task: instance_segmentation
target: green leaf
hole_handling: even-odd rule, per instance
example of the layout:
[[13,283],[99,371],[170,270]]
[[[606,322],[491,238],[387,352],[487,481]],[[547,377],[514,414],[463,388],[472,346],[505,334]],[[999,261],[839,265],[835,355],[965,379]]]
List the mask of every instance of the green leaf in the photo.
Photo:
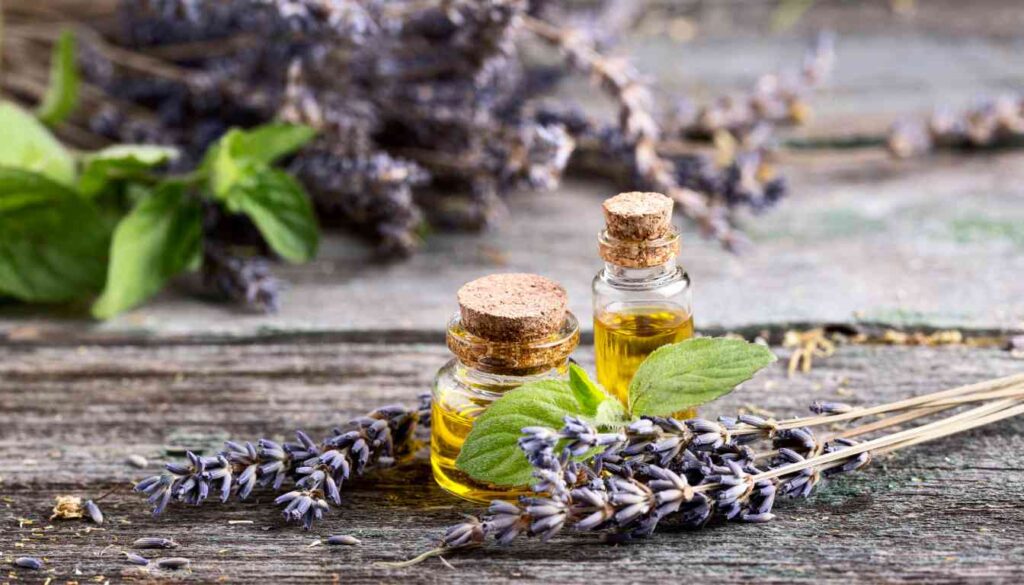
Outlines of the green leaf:
[[307,126],[277,123],[271,123],[245,131],[237,131],[238,135],[233,144],[231,153],[233,157],[265,164],[270,164],[282,157],[295,152],[315,137],[316,131]]
[[80,80],[75,60],[75,37],[71,31],[63,31],[54,47],[51,62],[50,81],[46,94],[36,113],[37,117],[47,125],[53,126],[65,120],[77,106]]
[[758,370],[775,361],[776,357],[768,348],[741,340],[722,338],[697,338],[664,346],[652,353],[639,367],[630,384],[630,412],[635,416],[666,416],[682,409],[706,403],[732,391],[737,385],[753,376]]
[[84,297],[97,291],[102,285],[106,267],[106,254],[109,237],[108,227],[94,206],[66,187],[42,175],[22,170],[0,168],[0,294],[31,302],[62,302]]
[[65,185],[70,185],[74,182],[75,170],[73,158],[48,130],[33,116],[10,102],[0,102],[0,127],[2,134],[0,141],[0,166],[35,172]]
[[138,178],[148,170],[177,158],[179,153],[175,148],[147,145],[131,145],[126,144],[112,146],[86,155],[82,160],[82,172],[78,182],[79,192],[88,197],[95,196],[111,183],[120,180],[130,180]]
[[318,244],[318,229],[314,212],[308,197],[298,182],[285,172],[266,168],[254,172],[243,180],[237,182],[227,195],[226,202],[229,211],[247,214],[255,224],[268,244],[279,256],[293,263],[302,263],[315,257]]
[[202,166],[210,176],[215,194],[223,198],[240,180],[244,180],[248,175],[269,165],[281,157],[291,153],[300,148],[315,136],[315,131],[307,126],[284,124],[268,124],[249,130],[234,128],[230,130],[214,145],[206,153]]
[[632,419],[619,399],[613,397],[602,402],[594,415],[587,418],[591,423],[603,429],[614,428],[618,428],[628,424]]
[[576,399],[580,406],[581,412],[589,417],[595,415],[601,403],[610,397],[606,393],[594,383],[584,369],[573,363],[569,367],[569,381],[570,387]]
[[531,482],[532,469],[518,445],[522,428],[532,426],[541,426],[560,430],[565,414],[579,414],[579,406],[568,383],[557,380],[546,380],[525,384],[505,394],[493,403],[476,419],[456,461],[456,467],[477,480],[497,485],[521,486]]
[[188,267],[201,252],[201,205],[197,199],[189,196],[184,185],[173,182],[162,184],[151,196],[142,200],[117,226],[110,249],[110,266],[103,294],[92,307],[93,315],[102,319],[109,318],[142,302],[160,290],[168,280]]

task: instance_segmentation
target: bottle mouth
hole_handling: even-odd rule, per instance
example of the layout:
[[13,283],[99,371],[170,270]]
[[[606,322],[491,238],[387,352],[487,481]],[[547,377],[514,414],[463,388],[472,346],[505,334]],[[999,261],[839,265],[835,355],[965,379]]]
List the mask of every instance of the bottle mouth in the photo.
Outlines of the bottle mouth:
[[679,232],[674,226],[670,226],[668,231],[660,238],[649,240],[624,240],[618,239],[609,234],[607,230],[602,230],[598,236],[599,253],[606,262],[629,268],[647,268],[665,264],[677,256],[679,252],[681,238]]
[[571,312],[567,311],[564,321],[557,331],[545,336],[528,340],[506,341],[495,341],[480,337],[470,332],[463,326],[460,312],[456,312],[447,324],[446,339],[448,347],[462,363],[470,367],[497,374],[510,375],[528,375],[541,372],[563,364],[579,344],[580,333],[578,320]]

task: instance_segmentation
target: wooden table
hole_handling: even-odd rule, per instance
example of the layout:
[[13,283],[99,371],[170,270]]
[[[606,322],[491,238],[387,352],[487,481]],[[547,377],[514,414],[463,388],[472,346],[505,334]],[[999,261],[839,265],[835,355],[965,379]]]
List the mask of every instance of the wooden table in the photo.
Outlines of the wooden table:
[[[601,221],[598,202],[614,188],[573,178],[555,194],[521,194],[510,199],[511,216],[496,232],[433,235],[422,253],[402,264],[380,264],[365,245],[343,236],[328,236],[319,259],[309,266],[281,270],[292,285],[280,315],[253,316],[194,298],[192,281],[185,277],[149,305],[101,326],[17,305],[0,310],[0,582],[173,580],[248,582],[549,582],[554,583],[946,581],[1021,582],[1024,572],[1024,420],[1013,420],[882,458],[865,471],[833,482],[808,500],[779,504],[779,521],[762,525],[717,525],[700,532],[665,532],[634,546],[605,546],[589,535],[563,534],[550,543],[529,542],[460,553],[404,570],[381,568],[374,563],[408,558],[431,547],[444,528],[480,508],[448,497],[433,484],[424,457],[344,487],[344,503],[310,533],[285,523],[267,491],[244,503],[175,506],[155,520],[130,483],[156,471],[183,446],[213,452],[224,439],[288,438],[296,427],[317,434],[382,403],[412,403],[447,357],[442,328],[460,283],[491,271],[537,271],[565,282],[575,311],[588,320],[589,280],[598,267],[594,237]],[[706,332],[766,333],[777,343],[786,329],[831,323],[932,329],[956,326],[969,338],[1008,335],[1024,328],[1024,156],[1015,152],[970,157],[943,155],[907,162],[891,161],[880,148],[836,149],[834,139],[881,135],[892,119],[942,103],[961,105],[976,95],[1024,87],[1018,7],[997,0],[965,13],[959,2],[919,3],[917,18],[896,17],[879,7],[823,2],[789,35],[763,36],[767,9],[757,3],[688,3],[671,18],[691,18],[704,35],[681,47],[660,36],[629,39],[628,48],[669,87],[706,95],[751,84],[755,75],[798,60],[806,32],[825,23],[841,33],[836,81],[816,99],[818,118],[794,135],[819,147],[786,151],[783,164],[795,193],[776,210],[745,222],[757,248],[741,259],[687,234],[683,258],[696,282],[698,328]],[[705,412],[712,416],[755,404],[781,417],[801,414],[815,398],[869,404],[1023,371],[1024,362],[1001,348],[845,346],[807,374],[788,379],[781,362]],[[190,558],[191,572],[148,571],[125,564],[122,553],[139,536],[173,537],[182,547],[160,554]],[[99,527],[81,520],[48,520],[57,495],[98,498],[108,520]],[[45,570],[8,572],[8,561],[21,555],[45,558]],[[363,540],[355,547],[309,546],[314,540],[343,532]],[[592,368],[592,349],[585,344],[576,357]],[[146,470],[125,463],[130,454],[147,458]]]

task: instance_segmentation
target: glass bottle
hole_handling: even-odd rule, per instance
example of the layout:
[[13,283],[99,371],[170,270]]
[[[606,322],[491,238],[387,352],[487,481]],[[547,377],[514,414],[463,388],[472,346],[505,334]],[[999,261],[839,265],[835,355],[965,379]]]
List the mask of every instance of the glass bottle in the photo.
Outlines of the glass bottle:
[[[606,264],[593,281],[595,356],[598,380],[605,389],[627,405],[629,383],[642,362],[655,350],[664,345],[685,340],[693,336],[692,288],[689,276],[677,262],[680,234],[671,224],[672,200],[663,195],[654,193],[626,193],[605,201],[606,229],[599,234],[599,250]],[[690,409],[676,414],[676,418],[691,418],[696,413]]]
[[[455,462],[475,420],[502,394],[528,382],[546,379],[567,377],[569,357],[579,343],[579,327],[576,317],[562,305],[558,315],[545,317],[547,324],[543,328],[529,327],[529,333],[515,327],[509,330],[507,318],[503,323],[504,335],[490,335],[486,327],[473,327],[479,321],[480,313],[467,320],[467,308],[463,303],[462,293],[460,289],[460,311],[453,316],[447,325],[447,344],[454,356],[438,373],[434,381],[431,426],[431,463],[435,480],[442,488],[456,496],[479,502],[512,498],[529,492],[528,486],[497,486],[475,480],[456,468]],[[493,277],[518,277],[543,278],[532,275],[493,275]],[[505,290],[502,294],[515,295],[515,290]],[[563,291],[560,286],[546,279],[542,279]],[[485,277],[469,285],[492,277]],[[541,300],[534,308],[544,304]]]

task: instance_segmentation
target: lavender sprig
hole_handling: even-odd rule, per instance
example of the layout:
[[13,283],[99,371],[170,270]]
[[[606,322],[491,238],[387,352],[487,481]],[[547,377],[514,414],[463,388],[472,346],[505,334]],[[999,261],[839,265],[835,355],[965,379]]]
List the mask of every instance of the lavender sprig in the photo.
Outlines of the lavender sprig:
[[260,439],[255,444],[226,441],[224,450],[215,456],[202,456],[188,451],[186,463],[167,463],[164,473],[146,478],[136,484],[135,491],[145,494],[152,505],[154,515],[162,514],[171,501],[200,506],[213,493],[224,503],[234,494],[240,500],[247,499],[258,485],[281,492],[288,481],[294,487],[275,499],[275,504],[283,505],[286,521],[301,522],[307,530],[329,509],[328,500],[338,506],[341,502],[341,488],[344,483],[373,469],[385,468],[394,464],[396,457],[409,453],[415,443],[415,432],[419,424],[429,423],[429,400],[424,399],[415,409],[397,405],[381,407],[351,421],[320,442],[315,441],[301,430],[296,432],[296,441],[280,444],[268,439]]
[[[537,426],[525,428],[519,443],[534,470],[536,496],[522,497],[518,502],[494,501],[481,519],[471,518],[448,529],[441,541],[441,550],[482,545],[489,537],[504,546],[522,535],[549,540],[567,527],[580,531],[601,531],[606,540],[617,542],[650,536],[662,521],[689,528],[701,528],[714,517],[753,523],[774,520],[773,510],[777,495],[808,496],[824,475],[831,476],[861,468],[871,459],[866,453],[853,453],[850,458],[818,470],[812,467],[765,477],[768,470],[784,470],[787,465],[805,462],[806,458],[790,447],[780,446],[775,457],[765,460],[763,467],[755,466],[756,455],[732,436],[729,428],[761,429],[764,433],[741,435],[791,444],[815,452],[819,445],[808,429],[800,428],[783,433],[774,431],[774,423],[759,417],[742,415],[726,423],[700,419],[681,420],[659,417],[643,418],[627,426],[622,433],[603,433],[579,418],[566,417],[561,431]],[[837,439],[820,448],[826,453],[837,453],[856,444],[850,439]],[[605,450],[581,463],[572,457],[601,446]]]

